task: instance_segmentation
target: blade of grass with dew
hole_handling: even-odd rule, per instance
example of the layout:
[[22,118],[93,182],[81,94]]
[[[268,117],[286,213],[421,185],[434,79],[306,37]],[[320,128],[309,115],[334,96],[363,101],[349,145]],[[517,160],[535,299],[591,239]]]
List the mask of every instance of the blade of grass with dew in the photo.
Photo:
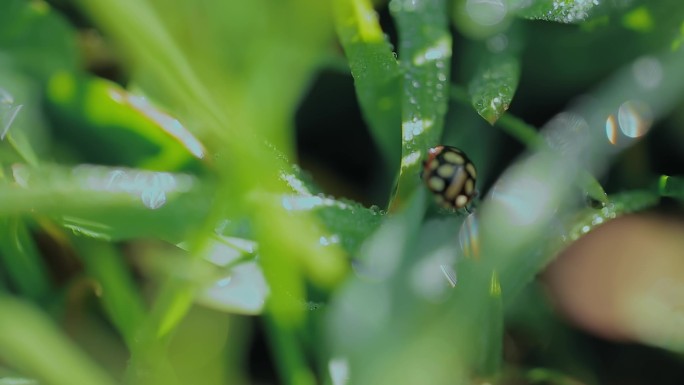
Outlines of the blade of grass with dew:
[[314,184],[310,176],[298,166],[294,165],[286,169],[281,170],[279,177],[288,187],[290,194],[282,194],[282,203],[290,209],[296,210],[310,211],[318,217],[330,234],[321,240],[326,244],[339,243],[351,255],[355,255],[360,245],[379,225],[385,213],[376,206],[368,208],[355,201],[346,199],[338,199],[325,195],[320,188]]
[[521,42],[518,31],[510,31],[506,34],[500,34],[488,41],[485,48],[485,43],[480,43],[474,53],[479,58],[477,67],[468,85],[471,102],[477,113],[492,125],[500,118],[509,107],[517,88],[521,71],[520,54]]
[[374,139],[383,153],[385,161],[394,168],[401,156],[401,143],[399,129],[401,122],[401,71],[391,46],[383,32],[372,4],[369,0],[335,0],[334,7],[337,33],[344,49],[355,84],[356,93]]
[[19,217],[11,216],[0,218],[0,258],[5,266],[8,277],[13,283],[19,293],[37,303],[44,303],[51,293],[52,287],[47,269],[26,223]]
[[198,181],[188,175],[150,172],[151,171],[94,166],[78,166],[74,168],[46,165],[37,169],[15,164],[13,171],[17,185],[7,185],[0,189],[0,214],[11,214],[34,213],[54,217],[66,227],[83,234],[103,239],[123,239],[146,236],[177,242],[195,226],[201,223],[207,211],[206,194]]
[[452,39],[449,31],[445,0],[424,0],[414,1],[392,0],[389,5],[391,13],[397,24],[399,31],[399,51],[400,65],[404,74],[402,100],[402,157],[396,192],[390,202],[389,211],[393,212],[399,210],[415,192],[420,183],[419,175],[421,160],[425,158],[428,149],[438,143],[442,133],[449,95],[448,86],[449,82]]
[[124,256],[110,243],[74,236],[73,241],[80,257],[84,263],[87,273],[95,278],[100,286],[99,296],[107,315],[124,339],[129,347],[134,346],[134,341],[145,316],[145,307],[126,265]]
[[55,385],[113,385],[116,383],[94,363],[90,361],[87,355],[76,348],[57,328],[46,315],[29,305],[17,299],[1,294],[0,300],[0,355],[6,363],[21,369],[25,373],[43,382]]
[[658,196],[652,192],[644,191],[631,191],[608,197],[609,202],[603,208],[585,208],[559,222],[556,231],[548,234],[549,239],[544,245],[523,253],[525,258],[521,257],[518,265],[502,270],[502,287],[506,288],[505,306],[510,305],[516,297],[533,278],[544,268],[565,248],[584,235],[592,231],[597,227],[623,215],[648,209],[658,204]]
[[593,10],[599,5],[599,0],[535,0],[528,2],[524,2],[517,0],[519,4],[516,13],[520,16],[527,19],[553,21],[558,23],[571,24],[578,23],[588,19]]
[[518,84],[520,73],[520,64],[519,59],[512,55],[504,54],[499,54],[492,57],[480,66],[476,74],[469,83],[469,91],[472,103],[478,114],[491,124],[495,123],[509,107]]
[[292,194],[282,194],[282,202],[289,210],[311,212],[318,217],[330,234],[321,239],[324,244],[339,243],[349,254],[354,255],[363,241],[378,227],[384,213],[376,207],[367,208],[355,201],[343,199],[337,199],[324,195],[316,185],[297,167],[293,167],[287,172],[283,170],[280,174],[280,178],[287,184]]

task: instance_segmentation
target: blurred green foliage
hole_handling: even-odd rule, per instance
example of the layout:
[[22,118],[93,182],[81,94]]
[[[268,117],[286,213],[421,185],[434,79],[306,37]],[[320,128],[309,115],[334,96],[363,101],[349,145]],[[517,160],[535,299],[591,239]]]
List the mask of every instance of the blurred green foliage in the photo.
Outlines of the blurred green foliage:
[[[547,310],[533,279],[561,250],[599,225],[624,214],[654,207],[661,197],[682,199],[681,178],[658,176],[678,173],[682,158],[667,162],[675,168],[667,172],[623,162],[619,152],[652,143],[641,139],[655,123],[667,135],[679,137],[684,86],[682,49],[684,7],[664,1],[534,0],[398,0],[184,1],[130,0],[2,0],[0,8],[0,383],[81,384],[214,384],[274,382],[271,359],[283,384],[363,384],[598,383],[571,332]],[[341,131],[346,140],[319,143],[326,152],[343,151],[373,171],[375,161],[386,165],[370,179],[395,183],[373,188],[390,192],[386,210],[347,199],[319,182],[337,178],[314,162],[311,176],[296,163],[310,150],[297,144],[297,114],[303,104],[321,103],[306,96],[311,87],[332,72],[353,84],[357,100],[345,100],[329,89],[341,111],[357,103],[377,154],[364,154],[345,121],[325,123],[315,131]],[[418,176],[429,148],[442,143],[463,147],[477,164],[479,197],[472,213],[437,211]],[[547,359],[519,363],[505,356],[507,332],[511,327],[563,336]],[[599,181],[610,169],[628,170],[629,182],[611,176],[609,192],[636,185],[641,188],[608,196]],[[269,348],[264,370],[252,352]],[[101,58],[114,73],[102,78]]]

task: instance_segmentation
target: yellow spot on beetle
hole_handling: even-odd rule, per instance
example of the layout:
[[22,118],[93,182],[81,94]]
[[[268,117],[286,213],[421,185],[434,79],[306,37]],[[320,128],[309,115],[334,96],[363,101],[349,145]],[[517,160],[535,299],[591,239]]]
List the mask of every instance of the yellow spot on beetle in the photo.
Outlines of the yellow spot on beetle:
[[464,183],[467,177],[467,173],[460,171],[462,172],[458,172],[447,189],[444,194],[447,200],[451,200],[455,199],[457,195],[461,192]]
[[445,184],[444,180],[438,177],[433,177],[429,179],[429,186],[432,190],[436,191],[440,191],[444,189],[445,185]]
[[476,176],[476,171],[474,165],[471,163],[467,163],[465,166],[466,171],[469,173],[470,177],[474,179],[478,176]]
[[455,170],[455,166],[448,164],[442,164],[437,170],[437,174],[442,177],[445,178],[450,178],[453,174]]
[[464,158],[460,155],[454,152],[445,152],[444,154],[444,158],[447,162],[459,165],[462,165],[464,162]]
[[473,180],[471,179],[467,179],[465,183],[464,190],[464,191],[466,195],[470,195],[473,193],[474,185]]
[[456,199],[456,207],[461,208],[465,206],[469,200],[467,196],[463,195],[459,195]]

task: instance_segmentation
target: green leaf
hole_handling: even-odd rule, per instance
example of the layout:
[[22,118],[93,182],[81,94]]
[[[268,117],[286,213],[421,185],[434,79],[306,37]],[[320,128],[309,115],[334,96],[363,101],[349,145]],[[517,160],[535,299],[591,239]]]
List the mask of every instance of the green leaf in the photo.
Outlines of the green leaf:
[[55,128],[54,134],[61,144],[69,146],[77,153],[76,158],[83,162],[143,168],[160,171],[201,170],[200,159],[206,157],[206,149],[179,120],[160,109],[146,98],[138,94],[130,93],[111,81],[95,77],[62,71],[55,74],[49,79],[46,90],[48,114]]
[[152,237],[177,242],[203,221],[208,210],[208,204],[203,186],[190,175],[153,172],[141,170],[85,165],[72,168],[44,165],[38,169],[16,164],[13,169],[16,185],[5,185],[0,188],[0,214],[36,213],[54,217],[60,223],[78,233],[107,240],[128,239],[135,237]]
[[[201,6],[180,1],[151,3],[136,1],[89,0],[78,3],[137,65],[136,79],[144,91],[194,122],[195,132],[211,153],[220,155],[214,164],[219,178],[213,210],[204,227],[207,237],[217,221],[229,211],[231,216],[246,216],[260,246],[261,264],[269,282],[279,282],[285,289],[274,292],[269,303],[270,309],[282,327],[289,328],[303,321],[306,313],[287,304],[289,296],[302,297],[305,291],[304,276],[319,287],[330,288],[344,276],[347,268],[340,247],[324,247],[319,244],[320,237],[325,235],[318,221],[307,212],[288,212],[279,198],[288,188],[277,176],[287,166],[266,147],[270,144],[291,158],[293,150],[291,137],[296,106],[313,76],[332,36],[330,3],[313,0],[301,0],[279,3],[265,1],[243,2],[225,2],[203,1]],[[190,18],[196,26],[190,36],[185,27]],[[204,240],[197,238],[192,249],[199,248]],[[182,283],[178,283],[180,295],[187,295]],[[181,313],[174,309],[166,309],[173,313]]]
[[517,87],[520,76],[520,61],[517,55],[506,53],[490,54],[483,60],[469,83],[468,91],[470,93],[472,104],[476,111],[481,116],[491,124],[495,123],[509,107]]
[[400,159],[401,143],[400,145],[401,105],[400,97],[401,89],[401,72],[394,53],[379,24],[377,15],[369,0],[335,0],[335,20],[338,36],[344,48],[355,83],[355,88],[363,113],[370,127],[370,131],[389,165],[396,165]]
[[0,67],[4,67],[5,62],[40,79],[45,80],[53,73],[60,70],[75,70],[79,65],[75,35],[72,29],[64,19],[53,11],[47,3],[41,0],[5,0],[2,5],[2,11],[0,15]]
[[32,378],[28,378],[17,373],[11,371],[5,370],[0,366],[0,385],[41,385],[40,382]]
[[[339,244],[346,250],[349,255],[355,255],[360,246],[379,225],[385,213],[375,206],[368,208],[355,201],[344,199],[338,199],[325,195],[303,170],[296,165],[292,165],[287,170],[283,170],[279,176],[288,186],[291,193],[281,195],[281,202],[288,210],[310,212],[318,217],[329,233],[320,238],[319,242],[326,245]],[[245,234],[223,232],[224,235],[244,236]]]
[[126,259],[112,244],[91,239],[79,238],[74,238],[76,247],[89,275],[96,279],[100,286],[99,297],[109,318],[122,336],[129,347],[134,346],[135,338],[145,316],[145,306],[126,264]]
[[673,51],[680,49],[682,45],[684,42],[684,20],[680,25],[679,32],[676,37],[672,40],[671,47]]
[[658,190],[660,195],[666,197],[670,197],[680,199],[684,199],[684,178],[676,176],[670,176],[664,175],[659,179]]
[[14,285],[22,295],[39,303],[46,300],[50,293],[52,285],[41,255],[27,225],[22,219],[15,217],[2,217],[0,221],[0,259],[4,265],[8,276],[12,281]]
[[38,164],[41,157],[46,156],[49,142],[41,108],[41,91],[37,82],[16,70],[2,67],[0,62],[0,139],[6,139],[0,145],[0,162],[6,163],[17,162],[25,162],[34,166]]
[[420,184],[419,172],[421,167],[421,162],[426,156],[428,149],[438,144],[442,134],[449,95],[449,83],[451,63],[452,41],[448,25],[446,0],[421,0],[415,1],[393,0],[389,3],[390,11],[396,22],[399,30],[399,54],[401,67],[403,71],[402,118],[402,156],[400,174],[397,183],[397,189],[390,203],[390,211],[396,211],[408,201]]
[[587,19],[595,7],[599,5],[599,0],[534,0],[530,2],[524,2],[520,0],[516,0],[517,3],[522,4],[522,8],[517,10],[518,15],[528,19],[552,21],[567,24],[572,24],[581,22]]
[[58,385],[114,385],[115,383],[104,371],[91,361],[87,355],[76,347],[52,322],[47,316],[35,308],[20,300],[0,294],[0,356],[4,362],[22,370],[25,373],[47,384]]

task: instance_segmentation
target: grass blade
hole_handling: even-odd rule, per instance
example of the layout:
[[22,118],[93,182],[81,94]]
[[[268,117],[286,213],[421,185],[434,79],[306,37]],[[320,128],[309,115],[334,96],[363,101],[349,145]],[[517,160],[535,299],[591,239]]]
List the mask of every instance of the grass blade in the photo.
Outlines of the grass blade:
[[2,295],[0,299],[0,356],[6,362],[16,367],[47,384],[56,385],[115,385],[115,382],[67,339],[46,316],[27,304],[14,298]]
[[390,4],[390,10],[397,23],[399,31],[399,50],[400,64],[404,74],[402,104],[402,156],[400,173],[397,184],[397,190],[390,203],[390,211],[395,211],[404,205],[420,184],[419,173],[421,166],[421,161],[427,153],[428,149],[438,143],[442,133],[449,94],[450,63],[452,50],[452,41],[449,29],[445,0],[422,0],[414,1],[392,0]]
[[518,84],[520,73],[520,61],[517,56],[509,53],[501,53],[489,55],[485,53],[486,56],[482,61],[470,82],[468,88],[470,95],[472,104],[476,111],[481,116],[492,125],[500,118],[509,107],[511,103]]
[[355,88],[361,107],[370,127],[370,131],[389,165],[394,165],[399,161],[401,148],[399,128],[401,123],[401,104],[400,100],[401,84],[401,72],[394,53],[380,26],[375,12],[369,0],[335,0],[335,20],[338,36],[344,48],[355,83]]

